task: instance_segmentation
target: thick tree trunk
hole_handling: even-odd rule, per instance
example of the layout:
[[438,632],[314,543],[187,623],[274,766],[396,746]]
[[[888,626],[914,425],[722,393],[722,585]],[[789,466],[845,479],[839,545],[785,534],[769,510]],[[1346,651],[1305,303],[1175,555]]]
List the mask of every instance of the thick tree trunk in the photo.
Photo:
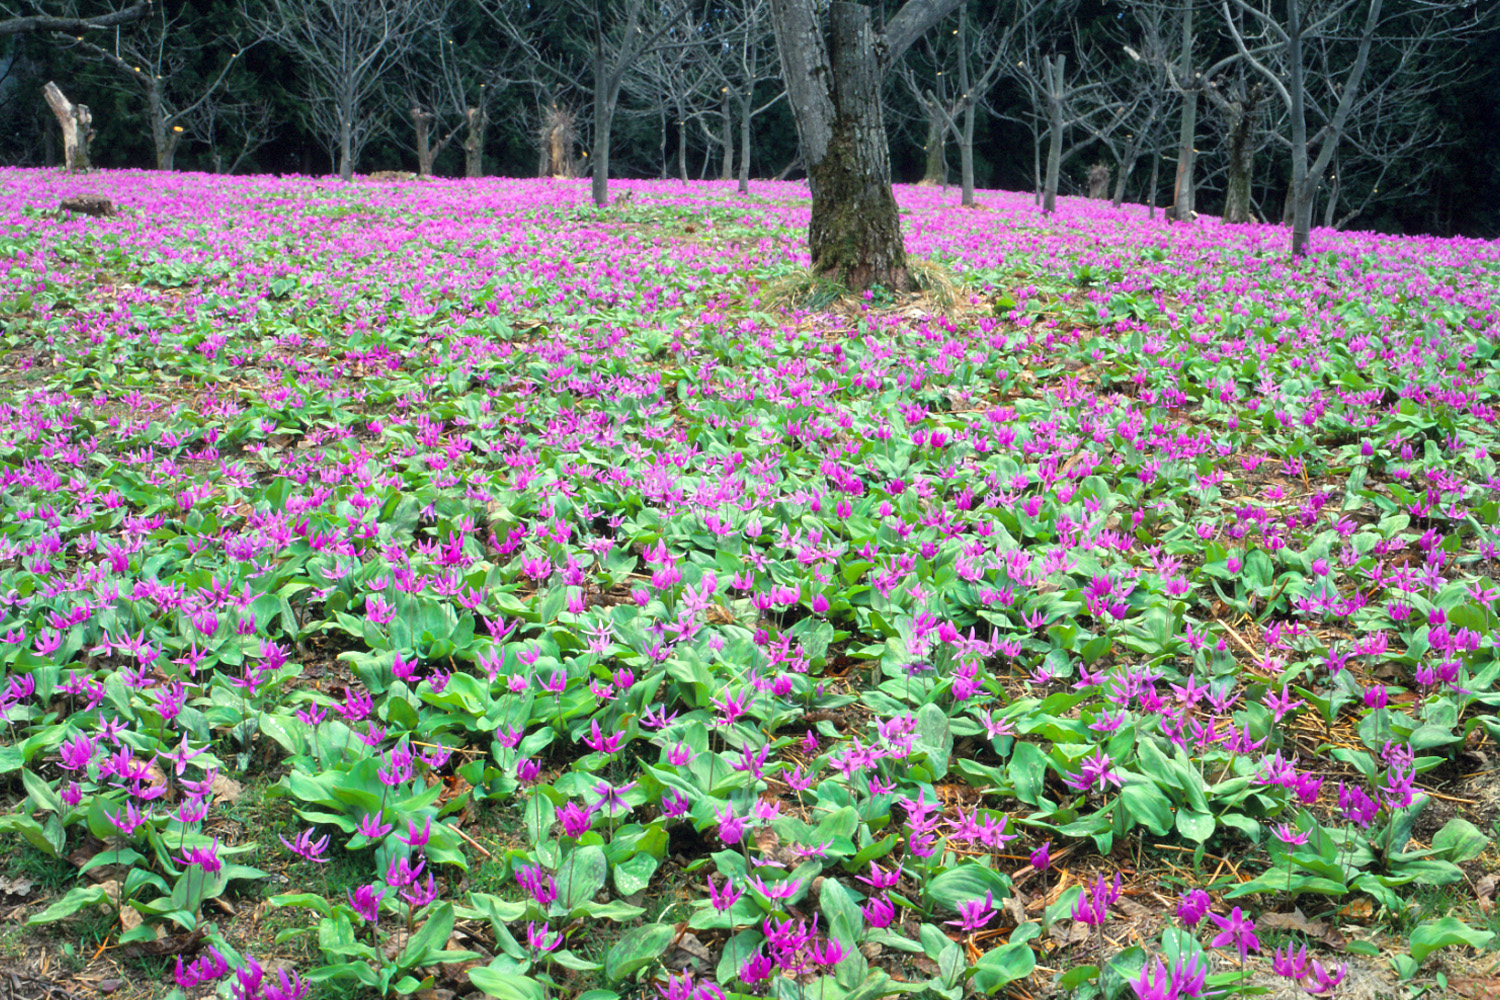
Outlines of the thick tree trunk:
[[409,111],[414,124],[416,136],[416,151],[419,177],[431,177],[434,157],[430,140],[430,128],[434,117],[416,106]]
[[817,5],[811,0],[772,0],[771,6],[784,77],[808,174],[812,199],[809,239],[813,269],[838,281],[851,290],[864,290],[875,284],[901,292],[916,287],[907,268],[898,212],[891,185],[888,141],[881,105],[881,80],[888,66],[928,27],[957,8],[961,0],[908,0],[890,21],[878,46],[869,7],[837,0],[827,7],[827,32],[820,29]]
[[722,121],[721,138],[724,152],[720,178],[724,182],[734,178],[734,131],[729,98],[725,95],[721,107]]
[[1232,224],[1249,223],[1253,218],[1251,203],[1253,152],[1250,139],[1252,120],[1249,114],[1243,114],[1243,108],[1236,105],[1237,115],[1231,123],[1227,170],[1226,194],[1223,221]]
[[1198,99],[1193,67],[1193,9],[1190,1],[1184,8],[1181,57],[1179,71],[1184,92],[1173,203],[1168,217],[1181,221],[1189,221],[1193,218],[1195,198],[1194,172],[1196,123]]
[[76,105],[69,101],[54,82],[49,81],[43,88],[44,98],[58,120],[63,138],[65,168],[70,171],[82,171],[90,168],[88,145],[92,134],[90,109],[85,105]]
[[809,239],[814,271],[833,276],[851,290],[862,290],[876,284],[901,292],[915,288],[907,269],[898,211],[891,185],[888,145],[881,102],[880,67],[868,7],[837,1],[830,6],[828,48],[832,74],[833,118],[822,156],[809,152],[808,169],[813,195]]
[[487,116],[482,108],[470,107],[466,110],[467,131],[464,144],[465,158],[465,178],[473,178],[483,176],[483,148]]
[[1059,53],[1049,61],[1044,57],[1043,64],[1049,122],[1049,141],[1042,209],[1046,215],[1055,211],[1060,172],[1064,124],[1062,103],[1065,56]]
[[159,89],[152,80],[146,87],[147,112],[152,136],[155,158],[158,170],[169,171],[173,170],[178,133],[174,133],[169,129],[163,107]]
[[747,94],[743,103],[740,107],[740,149],[738,183],[737,193],[748,196],[749,191],[748,184],[750,171],[751,135],[751,102],[753,95]]

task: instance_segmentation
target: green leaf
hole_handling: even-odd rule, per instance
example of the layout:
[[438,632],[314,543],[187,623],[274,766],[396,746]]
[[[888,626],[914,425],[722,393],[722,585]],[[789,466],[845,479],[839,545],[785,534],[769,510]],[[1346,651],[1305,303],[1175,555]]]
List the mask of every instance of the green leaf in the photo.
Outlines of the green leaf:
[[992,994],[1007,984],[1029,976],[1035,968],[1035,956],[1027,943],[1010,943],[986,952],[975,966],[972,981],[974,987],[987,995]]
[[605,959],[605,974],[610,983],[617,983],[659,959],[674,936],[675,929],[674,925],[657,923],[635,928],[628,932],[612,946]]
[[919,709],[916,716],[915,747],[926,750],[928,767],[935,780],[946,776],[953,743],[953,738],[947,713],[939,706],[930,702]]
[[1432,846],[1433,852],[1442,855],[1451,862],[1460,863],[1472,860],[1484,852],[1488,844],[1487,836],[1471,823],[1459,817],[1454,817],[1433,837]]
[[1493,932],[1474,929],[1456,918],[1449,916],[1437,920],[1424,922],[1412,932],[1409,941],[1410,957],[1419,965],[1434,949],[1454,945],[1466,945],[1480,949],[1495,936]]
[[468,970],[470,982],[487,995],[502,1000],[546,1000],[546,991],[544,986],[535,979],[511,972],[499,971],[492,967],[481,967]]
[[1213,834],[1216,824],[1212,815],[1181,808],[1176,815],[1176,826],[1179,834],[1185,839],[1200,843],[1207,841]]
[[433,962],[432,954],[443,952],[454,926],[454,911],[451,903],[443,902],[430,910],[422,926],[410,939],[397,961],[399,966],[404,969],[416,968]]
[[1011,882],[1008,876],[972,862],[943,872],[930,881],[927,887],[927,897],[934,902],[957,912],[958,902],[976,899],[983,899],[987,892],[992,893],[997,902],[1009,895]]
[[1165,794],[1150,779],[1137,779],[1125,785],[1121,792],[1121,800],[1133,818],[1159,836],[1166,835],[1173,825],[1172,805]]
[[34,915],[27,921],[27,925],[37,925],[59,921],[71,916],[87,906],[104,902],[109,898],[103,887],[75,887],[41,913]]
[[648,854],[636,854],[615,866],[613,873],[614,884],[622,896],[629,896],[646,888],[659,865],[659,860]]
[[558,879],[559,902],[567,913],[591,900],[605,884],[608,874],[608,863],[603,850],[595,844],[576,848],[562,865]]

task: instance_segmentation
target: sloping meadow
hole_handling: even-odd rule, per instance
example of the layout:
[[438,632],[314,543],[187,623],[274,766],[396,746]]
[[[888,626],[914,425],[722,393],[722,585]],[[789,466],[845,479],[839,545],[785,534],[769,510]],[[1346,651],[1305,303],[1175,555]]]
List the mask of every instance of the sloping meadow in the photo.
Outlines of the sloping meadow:
[[[1500,246],[1483,242],[1323,233],[1296,263],[1277,227],[1176,226],[1077,200],[1044,219],[1025,196],[900,190],[910,252],[946,267],[955,301],[871,293],[814,307],[782,292],[805,281],[806,188],[617,182],[618,203],[596,211],[580,182],[404,182],[0,172],[0,647],[5,850],[16,872],[64,858],[54,894],[16,910],[47,934],[108,913],[106,941],[144,986],[259,1000],[370,993],[442,995],[862,998],[917,992],[1184,998],[1293,987],[1335,996],[1365,979],[1430,983],[1488,945],[1495,809],[1497,533],[1496,416]],[[124,209],[109,219],[55,212],[60,198],[102,194]],[[220,823],[245,794],[266,803],[271,825]],[[254,899],[281,914],[274,939],[233,915]]]

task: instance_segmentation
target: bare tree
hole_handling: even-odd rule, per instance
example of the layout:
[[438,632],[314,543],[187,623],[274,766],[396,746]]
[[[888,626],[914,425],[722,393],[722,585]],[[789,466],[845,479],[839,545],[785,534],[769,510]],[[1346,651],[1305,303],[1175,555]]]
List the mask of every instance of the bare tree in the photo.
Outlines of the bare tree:
[[[1022,22],[1019,45],[1030,56],[1005,67],[1007,72],[1019,80],[1032,102],[1034,149],[1039,154],[1040,124],[1045,123],[1048,145],[1044,175],[1038,162],[1040,201],[1044,214],[1054,212],[1062,166],[1093,143],[1110,139],[1133,114],[1144,95],[1130,88],[1119,92],[1107,82],[1117,72],[1121,60],[1112,56],[1105,48],[1080,38],[1072,15],[1077,5],[1067,0],[1062,3],[1031,3]],[[1056,51],[1066,40],[1076,56],[1080,67],[1069,76],[1066,52]],[[1065,38],[1056,29],[1056,15],[1063,15],[1072,29],[1072,38]],[[1068,134],[1075,131],[1081,134],[1071,145],[1065,146]]]
[[185,132],[191,138],[207,146],[214,173],[232,174],[257,150],[268,143],[274,135],[274,121],[271,105],[263,99],[234,98],[231,94],[220,92],[183,115]]
[[877,283],[901,291],[912,287],[892,188],[888,146],[881,101],[881,80],[917,38],[958,7],[962,0],[908,0],[878,33],[868,6],[835,0],[823,12],[816,0],[772,0],[773,23],[796,127],[808,172],[813,204],[808,236],[814,270],[833,276],[851,289],[863,289]]
[[[1405,78],[1402,68],[1434,59],[1422,72],[1430,74],[1451,69],[1458,46],[1452,44],[1478,28],[1485,14],[1473,0],[1418,0],[1386,9],[1382,0],[1287,0],[1273,8],[1271,0],[1220,0],[1220,14],[1238,53],[1280,99],[1287,110],[1292,179],[1286,202],[1292,228],[1291,250],[1294,255],[1307,253],[1316,196],[1362,108],[1383,107],[1383,95],[1394,94]],[[1379,75],[1369,74],[1373,53],[1384,69]]]
[[[82,35],[65,43],[66,47],[109,68],[127,88],[136,92],[144,103],[157,169],[173,170],[176,151],[185,131],[183,122],[220,93],[243,51],[257,42],[242,43],[231,37],[191,40],[191,27],[185,24],[182,9],[170,14],[165,4],[157,6],[155,15],[139,20],[130,31],[116,31],[111,45],[101,45]],[[211,45],[230,50],[216,74],[205,84],[184,84],[190,54]]]
[[[954,41],[952,63],[944,62],[937,78],[939,86],[923,89],[908,67],[906,74],[908,85],[932,121],[938,124],[936,158],[933,154],[934,135],[929,128],[928,173],[930,177],[935,163],[943,163],[945,139],[951,136],[958,146],[960,157],[961,205],[974,205],[974,174],[973,141],[977,110],[1013,55],[1015,31],[1021,17],[1002,20],[999,6],[994,18],[976,31],[970,28],[968,6],[960,6]],[[956,85],[950,92],[940,81],[955,80]]]
[[[591,193],[596,206],[608,204],[608,179],[612,127],[626,75],[634,70],[643,56],[661,46],[685,44],[670,34],[689,12],[691,0],[525,0],[486,0],[486,9],[511,42],[521,47],[537,64],[549,70],[559,83],[577,85],[582,74],[569,72],[566,53],[584,51],[592,108]],[[554,40],[555,51],[546,51],[537,43],[544,33]]]
[[266,36],[278,42],[307,66],[310,96],[309,124],[330,138],[329,148],[336,153],[339,175],[349,181],[363,146],[375,132],[378,103],[374,99],[386,76],[398,63],[419,32],[433,22],[431,7],[413,0],[264,0],[264,11],[257,23]]
[[716,68],[713,64],[719,53],[710,49],[716,39],[689,13],[668,29],[667,38],[670,43],[654,47],[640,58],[633,73],[627,75],[624,87],[646,114],[657,118],[660,124],[661,177],[668,177],[670,170],[667,151],[669,122],[674,126],[676,135],[675,172],[682,183],[688,183],[687,158],[688,123],[697,117],[703,104],[718,90]]
[[777,104],[788,95],[784,86],[758,105],[755,101],[756,91],[760,84],[781,79],[781,69],[775,45],[770,0],[727,0],[718,12],[720,28],[714,40],[718,45],[718,57],[710,60],[709,65],[715,74],[739,125],[738,193],[747,194],[750,167],[752,120]]

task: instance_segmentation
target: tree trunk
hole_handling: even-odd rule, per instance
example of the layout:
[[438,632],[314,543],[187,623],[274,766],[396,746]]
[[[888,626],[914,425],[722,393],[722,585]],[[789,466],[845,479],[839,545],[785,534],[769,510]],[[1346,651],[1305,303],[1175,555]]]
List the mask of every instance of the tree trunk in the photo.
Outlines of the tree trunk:
[[793,112],[808,173],[812,199],[809,239],[813,270],[836,280],[851,290],[863,290],[877,284],[898,292],[912,289],[890,177],[889,151],[881,103],[882,54],[877,48],[868,7],[838,0],[828,6],[826,38],[820,30],[813,3],[777,0],[773,4],[777,37]]
[[734,131],[729,99],[726,93],[721,106],[722,122],[721,136],[724,153],[720,179],[725,182],[734,178]]
[[967,6],[960,7],[957,50],[960,54],[959,65],[959,89],[964,101],[963,120],[959,142],[961,183],[961,205],[967,207],[974,206],[973,135],[976,117],[974,96],[970,92],[971,84],[967,54]]
[[352,123],[348,114],[341,116],[339,147],[339,172],[342,179],[351,182],[353,174],[352,133]]
[[975,109],[971,102],[965,109],[961,140],[959,145],[961,182],[961,205],[971,208],[974,204],[974,171],[973,136],[975,121]]
[[1065,55],[1058,54],[1050,60],[1043,58],[1044,83],[1047,89],[1046,97],[1049,121],[1049,141],[1042,209],[1046,215],[1055,211],[1059,179],[1063,137],[1063,81],[1065,69]]
[[593,148],[592,152],[591,195],[596,206],[603,207],[608,204],[608,180],[609,156],[613,108],[606,108],[604,101],[595,101],[596,116]]
[[1136,141],[1131,141],[1127,146],[1124,154],[1119,164],[1114,190],[1111,200],[1112,208],[1119,208],[1123,202],[1126,190],[1128,179],[1132,174],[1140,154],[1140,144]]
[[1100,163],[1091,167],[1088,174],[1089,196],[1090,200],[1101,200],[1107,197],[1109,192],[1110,171],[1107,165]]
[[751,137],[751,119],[753,94],[747,94],[740,108],[740,147],[738,185],[737,192],[742,195],[748,195],[749,191],[748,184],[750,171]]
[[687,117],[685,112],[679,108],[677,135],[677,149],[678,175],[682,184],[687,185],[689,180],[688,173],[686,132],[687,134]]
[[1193,0],[1187,0],[1183,15],[1183,29],[1180,65],[1181,85],[1185,88],[1178,147],[1177,169],[1172,207],[1168,217],[1181,221],[1190,221],[1193,217],[1195,197],[1194,175],[1196,122],[1198,97],[1193,67]]
[[1033,122],[1032,134],[1033,142],[1033,179],[1034,205],[1040,208],[1042,201],[1043,183],[1041,165],[1041,134]]
[[1334,228],[1337,204],[1339,196],[1340,185],[1338,160],[1335,158],[1331,181],[1330,190],[1324,216],[1324,227],[1330,229]]
[[1149,185],[1149,198],[1148,219],[1154,220],[1156,211],[1159,185],[1159,176],[1161,157],[1159,145],[1153,152],[1151,177]]
[[481,107],[469,107],[466,111],[467,132],[464,144],[465,158],[465,178],[473,178],[483,176],[483,148],[487,116]]
[[71,103],[53,81],[49,81],[43,88],[44,98],[59,122],[63,138],[65,168],[70,171],[82,171],[90,168],[88,145],[92,134],[91,123],[92,119],[90,109],[85,105]]
[[946,130],[940,118],[941,111],[934,106],[926,105],[927,119],[927,131],[925,147],[925,169],[921,184],[936,186],[946,182],[946,174],[944,160],[944,151]]
[[419,177],[431,177],[434,156],[430,140],[430,127],[433,121],[433,116],[425,112],[418,107],[414,107],[409,111],[415,127],[416,137],[416,151]]
[[1241,103],[1231,105],[1233,116],[1230,129],[1225,204],[1223,221],[1231,225],[1252,222],[1253,214],[1251,206],[1253,151],[1251,144],[1252,117]]
[[159,88],[153,79],[146,83],[147,114],[150,126],[157,169],[163,171],[172,171],[176,144],[174,135],[169,130],[161,100],[161,96]]

